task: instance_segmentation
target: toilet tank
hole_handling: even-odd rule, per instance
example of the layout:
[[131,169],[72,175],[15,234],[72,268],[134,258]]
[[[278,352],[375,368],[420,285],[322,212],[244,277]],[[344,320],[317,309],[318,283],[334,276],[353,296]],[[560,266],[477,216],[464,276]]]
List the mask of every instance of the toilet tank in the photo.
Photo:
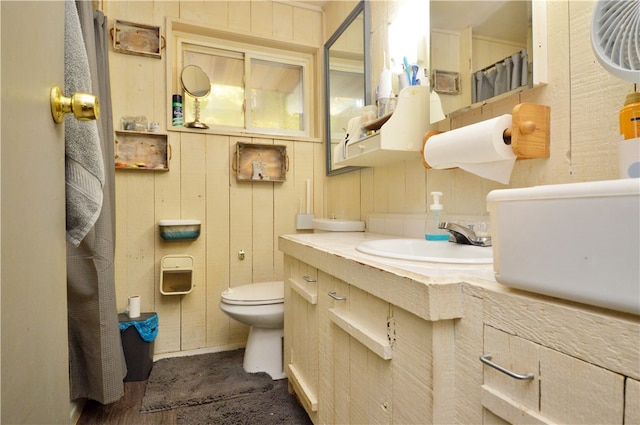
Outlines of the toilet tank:
[[487,204],[491,218],[495,278],[500,284],[537,293],[640,315],[640,179],[618,180],[552,185],[518,189],[494,190],[487,195]]

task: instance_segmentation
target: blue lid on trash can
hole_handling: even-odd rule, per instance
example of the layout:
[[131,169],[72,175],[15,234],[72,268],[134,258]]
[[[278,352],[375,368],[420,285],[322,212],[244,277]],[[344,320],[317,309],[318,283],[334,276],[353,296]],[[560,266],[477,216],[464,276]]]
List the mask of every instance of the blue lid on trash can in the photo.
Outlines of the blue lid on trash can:
[[[136,318],[127,320],[119,320],[119,326],[121,333],[131,326],[135,327],[143,341],[148,342],[153,342],[157,336],[158,330],[158,317],[157,313],[143,313],[140,318]],[[147,318],[144,316],[150,316]]]

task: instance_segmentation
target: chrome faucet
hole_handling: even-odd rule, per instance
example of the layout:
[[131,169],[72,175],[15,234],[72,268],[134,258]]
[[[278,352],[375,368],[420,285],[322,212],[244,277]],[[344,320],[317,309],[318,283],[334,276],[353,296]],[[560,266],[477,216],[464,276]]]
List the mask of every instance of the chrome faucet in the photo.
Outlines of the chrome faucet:
[[454,242],[459,244],[463,244],[487,247],[491,246],[491,236],[478,236],[472,228],[462,225],[450,222],[442,222],[437,226],[441,229],[447,230],[451,234],[450,238],[450,242]]

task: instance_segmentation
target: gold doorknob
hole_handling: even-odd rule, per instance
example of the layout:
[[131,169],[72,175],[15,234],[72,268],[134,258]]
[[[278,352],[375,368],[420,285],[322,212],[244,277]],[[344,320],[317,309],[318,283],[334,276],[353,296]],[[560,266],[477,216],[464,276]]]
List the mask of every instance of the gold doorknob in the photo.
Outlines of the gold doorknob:
[[78,92],[69,97],[63,95],[60,86],[56,85],[51,88],[50,99],[51,110],[54,121],[59,124],[63,121],[64,114],[72,112],[75,118],[81,121],[95,120],[99,118],[99,102],[97,97],[90,94]]

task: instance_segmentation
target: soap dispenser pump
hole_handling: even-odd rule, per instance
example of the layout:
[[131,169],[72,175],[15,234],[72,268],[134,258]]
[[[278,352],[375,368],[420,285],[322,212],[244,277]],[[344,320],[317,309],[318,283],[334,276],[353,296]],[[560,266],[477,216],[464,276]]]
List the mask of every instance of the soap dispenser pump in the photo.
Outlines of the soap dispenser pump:
[[438,226],[441,221],[443,221],[443,213],[444,207],[440,202],[440,198],[444,193],[435,191],[430,193],[433,198],[433,203],[429,207],[429,211],[427,219],[425,239],[431,241],[449,241],[449,233],[445,230],[439,228]]

